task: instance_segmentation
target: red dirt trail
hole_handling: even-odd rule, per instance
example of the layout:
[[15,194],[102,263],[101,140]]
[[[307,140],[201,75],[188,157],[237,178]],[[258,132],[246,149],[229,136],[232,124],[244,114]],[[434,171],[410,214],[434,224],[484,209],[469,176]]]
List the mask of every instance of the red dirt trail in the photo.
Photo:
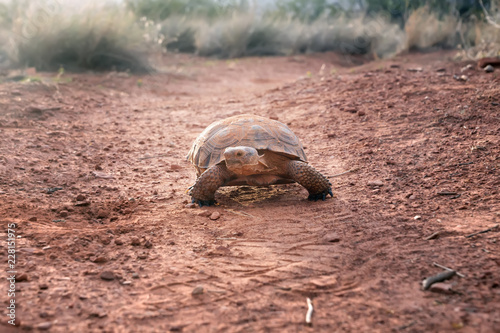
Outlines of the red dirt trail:
[[[0,294],[3,307],[0,331],[110,332],[500,332],[500,227],[467,239],[468,235],[500,224],[500,77],[451,60],[453,53],[417,54],[368,63],[331,54],[221,61],[169,55],[157,75],[133,76],[121,73],[66,74],[58,79],[54,73],[41,73],[42,82],[0,84],[0,202],[2,262],[7,272],[7,224],[17,223],[16,329],[7,323],[7,290]],[[185,191],[194,181],[195,171],[184,158],[197,135],[213,121],[244,112],[274,118],[286,123],[300,137],[311,164],[331,179],[335,196],[323,202],[307,202],[307,191],[296,184],[260,188],[227,186],[217,193],[218,207],[188,209],[190,200]],[[422,279],[442,272],[433,262],[455,269],[466,277],[454,277],[433,290],[422,291]],[[305,324],[308,296],[314,305],[312,327]],[[467,75],[466,82],[453,77]]]

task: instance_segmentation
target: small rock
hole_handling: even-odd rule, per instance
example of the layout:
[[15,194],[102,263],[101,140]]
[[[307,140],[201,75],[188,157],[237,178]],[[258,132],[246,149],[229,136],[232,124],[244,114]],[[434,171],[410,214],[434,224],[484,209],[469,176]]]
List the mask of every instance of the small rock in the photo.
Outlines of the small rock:
[[30,217],[29,220],[31,222],[36,222],[37,221],[37,217]]
[[380,187],[384,185],[384,183],[380,180],[372,180],[374,181],[370,181],[366,184],[368,184],[368,186],[375,187]]
[[132,275],[132,278],[137,279],[139,279],[139,274],[134,272]]
[[122,282],[122,285],[131,285],[132,283],[132,281],[126,281]]
[[444,72],[447,70],[444,68],[440,68],[436,69],[436,72]]
[[211,216],[212,213],[208,210],[202,210],[196,215],[204,217],[208,217]]
[[76,201],[84,201],[86,200],[86,196],[82,194],[79,194],[78,196],[77,194]]
[[185,208],[196,208],[196,204],[194,203],[189,203],[185,205]]
[[100,274],[100,278],[103,280],[110,281],[115,279],[115,276],[113,272],[109,271],[104,271]]
[[435,283],[431,286],[429,290],[432,292],[435,292],[445,294],[453,294],[454,292],[454,290],[452,288],[452,284],[439,282],[440,283]]
[[139,246],[141,243],[139,237],[136,236],[132,236],[131,239],[131,245],[134,246]]
[[415,68],[408,68],[407,71],[412,72],[422,72],[423,70],[423,68],[419,67]]
[[90,205],[90,202],[86,201],[79,201],[81,202],[77,202],[76,201],[75,206],[79,207],[88,206]]
[[176,164],[171,164],[170,166],[170,170],[173,171],[179,171],[183,169],[183,167]]
[[145,247],[147,248],[151,248],[153,246],[152,242],[148,239],[144,244]]
[[52,322],[44,322],[39,324],[35,327],[38,329],[41,330],[47,330],[51,328],[52,326]]
[[203,286],[198,286],[193,289],[192,294],[194,296],[199,295],[204,293],[204,289]]
[[59,215],[64,218],[68,216],[69,213],[67,212],[69,211],[63,210],[61,211],[60,211]]
[[420,215],[416,215],[414,218],[414,220],[420,220],[421,218],[421,216]]
[[99,209],[96,216],[99,219],[103,219],[107,217],[108,217],[109,213],[108,211],[103,209]]
[[495,71],[493,70],[495,70],[493,66],[489,64],[490,65],[487,65],[484,69],[484,71],[487,73],[491,73]]
[[330,232],[332,233],[327,233],[324,237],[323,235],[323,240],[326,242],[339,242],[340,240],[340,238],[338,234],[336,233]]
[[104,256],[94,256],[90,258],[90,261],[96,263],[102,263],[107,262],[107,258]]
[[116,239],[115,239],[114,243],[117,245],[123,245],[123,240],[118,238]]
[[209,218],[212,220],[216,220],[220,218],[221,216],[221,214],[217,211],[216,211],[212,213]]
[[19,282],[28,281],[28,275],[26,273],[22,273],[18,275],[15,278],[16,282]]
[[48,285],[46,283],[42,283],[40,284],[39,285],[39,289],[44,290],[48,289]]
[[365,111],[360,110],[357,112],[358,116],[365,116],[366,115]]
[[464,72],[468,70],[472,70],[474,68],[472,64],[468,64],[468,65],[462,68],[461,71],[462,72]]

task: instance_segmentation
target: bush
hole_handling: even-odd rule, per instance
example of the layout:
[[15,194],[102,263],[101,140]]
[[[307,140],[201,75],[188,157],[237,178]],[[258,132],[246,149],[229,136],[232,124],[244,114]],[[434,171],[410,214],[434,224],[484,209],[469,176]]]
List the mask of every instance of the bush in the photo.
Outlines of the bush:
[[94,70],[114,70],[148,71],[152,69],[148,62],[147,57],[150,46],[144,38],[144,30],[138,25],[134,16],[126,13],[120,6],[105,6],[88,8],[83,12],[79,13],[68,11],[68,8],[54,7],[49,10],[36,1],[27,1],[29,6],[13,22],[11,40],[10,55],[18,66],[35,67],[40,70],[56,70],[62,67],[71,70],[89,69]]

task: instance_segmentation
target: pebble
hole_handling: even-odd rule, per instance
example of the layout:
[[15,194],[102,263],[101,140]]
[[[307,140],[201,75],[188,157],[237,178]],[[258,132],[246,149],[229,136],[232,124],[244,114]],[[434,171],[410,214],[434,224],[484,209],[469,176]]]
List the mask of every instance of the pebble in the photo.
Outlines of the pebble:
[[420,220],[421,218],[421,216],[420,215],[416,215],[414,218],[414,220]]
[[365,116],[366,115],[365,111],[360,110],[357,112],[358,116]]
[[194,296],[199,295],[204,293],[204,289],[203,286],[198,286],[194,288],[191,294]]
[[339,242],[340,240],[340,238],[338,234],[333,232],[329,233],[327,233],[324,237],[323,235],[323,240],[326,242]]
[[211,216],[212,213],[208,210],[202,210],[196,215],[204,217],[208,217]]
[[185,205],[185,208],[196,208],[196,204],[194,203],[189,203]]
[[132,281],[126,281],[122,282],[122,285],[131,285],[132,283]]
[[115,276],[113,272],[109,271],[104,271],[100,274],[100,278],[103,280],[110,281],[115,279]]
[[150,240],[146,240],[145,244],[143,245],[147,248],[151,248],[153,245],[151,241]]
[[486,73],[490,73],[494,72],[495,69],[494,68],[492,65],[487,65],[484,69],[484,70]]
[[372,180],[374,181],[370,181],[366,184],[368,184],[368,186],[373,186],[373,187],[377,186],[379,187],[384,185],[384,183],[380,180]]
[[39,285],[39,289],[44,290],[48,289],[48,285],[46,283],[42,283],[40,284]]
[[134,236],[132,237],[131,238],[131,245],[134,246],[139,246],[141,244],[140,241],[139,237],[135,236]]
[[123,240],[118,238],[119,239],[115,239],[115,241],[114,241],[116,245],[123,245]]
[[103,263],[107,262],[107,258],[104,256],[94,256],[90,258],[90,261],[96,263]]
[[36,222],[37,221],[37,217],[30,217],[28,221],[32,222]]
[[59,214],[60,216],[64,218],[68,216],[69,215],[68,211],[64,210],[62,210]]
[[139,274],[137,273],[133,273],[132,276],[132,278],[137,279],[139,279]]
[[76,201],[75,206],[79,207],[88,206],[90,205],[90,202],[86,201],[80,201],[78,202],[77,203]]
[[100,209],[99,211],[98,209],[98,212],[96,216],[98,219],[102,219],[108,217],[109,213],[107,210]]
[[212,213],[209,218],[212,220],[216,220],[220,218],[221,216],[221,214],[217,211],[216,211]]
[[435,283],[431,286],[429,290],[432,292],[435,292],[445,294],[453,294],[454,292],[452,288],[452,284],[448,283],[444,283],[438,282],[440,283]]
[[86,200],[86,196],[82,194],[79,194],[78,196],[77,194],[76,201],[84,201]]
[[28,281],[28,275],[26,273],[22,273],[22,274],[17,275],[15,279],[17,283],[18,282]]
[[183,169],[183,167],[179,165],[175,164],[171,164],[170,166],[170,170],[173,171],[179,171]]
[[44,322],[39,324],[35,327],[38,329],[41,330],[47,330],[51,328],[52,326],[52,322]]

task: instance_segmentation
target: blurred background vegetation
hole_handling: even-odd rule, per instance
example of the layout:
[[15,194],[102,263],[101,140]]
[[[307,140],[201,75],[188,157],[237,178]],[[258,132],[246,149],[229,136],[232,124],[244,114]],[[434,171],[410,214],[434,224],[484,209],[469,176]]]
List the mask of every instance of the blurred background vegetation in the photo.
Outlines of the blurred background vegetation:
[[62,67],[67,70],[128,70],[137,72],[154,70],[148,60],[151,54],[159,52],[183,52],[212,57],[227,58],[250,56],[287,55],[302,53],[334,51],[350,54],[365,54],[372,57],[388,57],[408,50],[431,50],[437,48],[460,48],[463,56],[471,58],[500,55],[500,0],[277,0],[115,0],[106,2],[88,1],[83,4],[77,1],[61,0],[0,0],[0,67],[35,67],[39,70],[57,70]]

